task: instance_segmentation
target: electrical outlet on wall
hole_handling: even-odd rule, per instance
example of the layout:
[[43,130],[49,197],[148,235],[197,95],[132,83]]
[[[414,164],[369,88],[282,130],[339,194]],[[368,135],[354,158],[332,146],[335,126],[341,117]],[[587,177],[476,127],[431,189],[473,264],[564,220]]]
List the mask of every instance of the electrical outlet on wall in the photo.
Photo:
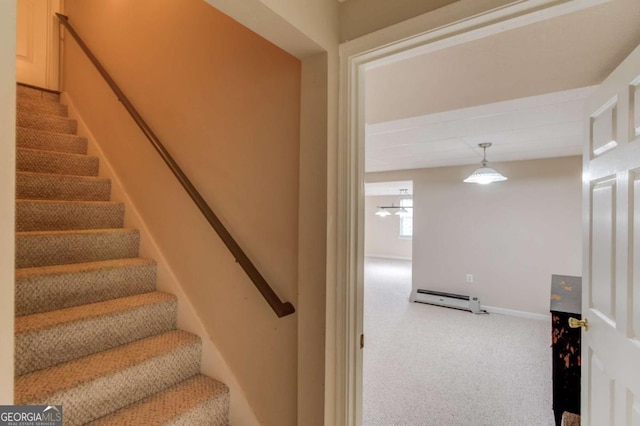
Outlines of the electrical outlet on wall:
[[466,282],[469,283],[473,283],[473,274],[468,274],[470,273],[466,274]]

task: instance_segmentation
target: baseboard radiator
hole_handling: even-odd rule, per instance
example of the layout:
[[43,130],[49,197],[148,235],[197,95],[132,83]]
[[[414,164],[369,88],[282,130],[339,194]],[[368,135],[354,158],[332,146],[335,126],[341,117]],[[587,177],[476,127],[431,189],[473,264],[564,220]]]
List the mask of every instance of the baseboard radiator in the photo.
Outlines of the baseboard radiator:
[[469,296],[421,289],[417,289],[412,294],[411,301],[462,310],[469,311],[475,314],[482,313],[478,297]]

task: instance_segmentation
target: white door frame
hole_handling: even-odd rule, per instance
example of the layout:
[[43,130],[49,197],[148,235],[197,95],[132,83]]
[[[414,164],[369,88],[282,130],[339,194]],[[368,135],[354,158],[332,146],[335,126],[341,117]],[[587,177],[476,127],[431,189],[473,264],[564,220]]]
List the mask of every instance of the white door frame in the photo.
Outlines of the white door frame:
[[366,70],[421,54],[446,48],[611,1],[611,0],[461,0],[450,5],[340,45],[339,140],[337,156],[337,245],[334,258],[327,260],[335,262],[335,306],[328,306],[328,314],[335,311],[335,329],[327,329],[327,365],[334,368],[327,368],[327,383],[336,385],[332,392],[328,388],[326,405],[336,411],[329,418],[334,418],[336,426],[359,426],[361,421],[362,375],[362,353],[360,346],[363,318],[362,312],[364,259],[364,83]]

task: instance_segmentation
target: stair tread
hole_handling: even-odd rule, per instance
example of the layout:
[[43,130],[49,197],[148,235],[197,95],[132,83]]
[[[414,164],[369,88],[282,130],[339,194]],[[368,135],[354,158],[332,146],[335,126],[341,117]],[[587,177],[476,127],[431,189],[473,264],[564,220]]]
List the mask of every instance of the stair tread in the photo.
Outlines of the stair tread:
[[67,106],[54,101],[43,101],[39,99],[29,98],[22,98],[18,97],[16,105],[18,111],[44,112],[50,114],[64,117],[68,117],[68,108]]
[[76,134],[77,130],[77,120],[64,116],[48,114],[46,112],[25,110],[17,110],[16,117],[16,121],[17,125],[30,128],[34,128],[42,130],[49,130],[62,133],[71,134]]
[[156,263],[154,260],[145,258],[137,257],[139,258],[130,258],[90,262],[71,264],[44,266],[37,267],[19,268],[15,270],[15,275],[16,279],[22,279],[31,277],[53,275],[60,275],[72,273],[86,272],[130,266],[152,265]]
[[110,179],[105,177],[97,176],[86,176],[72,175],[49,173],[30,172],[24,171],[16,171],[17,175],[31,176],[47,178],[60,179],[69,179],[78,181],[97,182],[101,182],[110,181]]
[[50,134],[62,137],[81,139],[85,139],[85,137],[74,134],[72,134],[47,130],[38,129],[30,127],[24,126],[16,126],[16,129],[23,129],[23,130],[35,132],[45,134]]
[[98,206],[123,205],[123,202],[111,201],[103,201],[81,200],[52,200],[44,199],[46,200],[38,199],[17,199],[15,203],[26,204],[31,203],[35,204],[52,205],[58,204],[69,205],[81,205]]
[[23,82],[16,82],[16,92],[18,96],[32,96],[46,98],[52,98],[59,99],[60,91],[37,87]]
[[45,173],[21,171],[16,173],[16,199],[23,199],[75,200],[96,201],[106,201],[110,200],[111,187],[111,180],[105,177],[67,174]]
[[15,316],[21,316],[67,308],[139,294],[156,291],[156,284],[157,265],[155,260],[137,257],[121,259],[59,265],[26,267],[15,270],[16,295]]
[[16,254],[15,258],[16,268],[44,266],[49,265],[72,264],[117,259],[139,257],[139,242],[140,234],[137,229],[129,228],[105,228],[96,229],[83,229],[35,231],[19,231],[15,233],[16,239]]
[[16,171],[38,173],[59,174],[79,176],[97,176],[99,171],[99,159],[93,156],[32,148],[18,147],[16,151]]
[[93,354],[48,368],[16,377],[15,382],[15,404],[21,404],[36,401],[57,393],[135,366],[155,357],[160,356],[180,347],[200,343],[199,336],[180,330],[174,330],[146,338],[105,351]]
[[22,147],[18,146],[17,151],[31,152],[36,153],[41,153],[49,155],[64,157],[83,159],[86,158],[97,158],[97,157],[84,154],[80,154],[67,152],[55,151],[33,148]]
[[18,109],[17,112],[18,115],[22,115],[37,116],[46,118],[63,120],[68,121],[77,121],[74,119],[66,116],[62,116],[54,114],[49,114],[45,112],[25,110],[22,110]]
[[33,199],[24,198],[16,200],[16,231],[61,230],[97,229],[106,228],[121,228],[124,224],[124,206],[123,202],[81,200]]
[[66,153],[87,154],[87,138],[73,134],[52,132],[45,130],[36,129],[29,127],[16,126],[16,134],[17,146]]
[[39,231],[22,231],[14,233],[17,236],[44,236],[67,235],[97,234],[107,234],[130,233],[138,233],[138,230],[134,228],[112,228],[108,229],[98,229],[76,230],[67,230]]
[[25,93],[17,92],[16,100],[21,101],[31,101],[45,103],[49,103],[61,105],[59,99],[55,99],[47,97],[36,96],[26,95]]
[[164,424],[189,412],[205,401],[222,398],[225,406],[229,397],[229,391],[226,385],[212,378],[202,375],[197,375],[164,391],[122,409],[114,413],[101,418],[91,423],[90,426],[122,425],[141,425],[153,418],[154,424]]
[[166,293],[156,291],[137,295],[88,304],[69,308],[17,317],[15,321],[15,335],[33,332],[58,326],[63,324],[85,320],[102,316],[106,316],[120,312],[135,309],[143,306],[163,303],[177,300],[176,296]]

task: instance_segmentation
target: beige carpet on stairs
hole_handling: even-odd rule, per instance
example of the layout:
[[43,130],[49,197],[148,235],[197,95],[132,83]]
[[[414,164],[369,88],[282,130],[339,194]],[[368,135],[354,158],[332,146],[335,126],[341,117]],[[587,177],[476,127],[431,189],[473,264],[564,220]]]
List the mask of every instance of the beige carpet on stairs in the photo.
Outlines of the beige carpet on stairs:
[[176,329],[177,301],[176,296],[156,291],[156,263],[152,260],[138,257],[139,235],[138,230],[124,228],[124,205],[110,200],[111,184],[109,179],[98,176],[99,159],[87,155],[87,140],[76,135],[77,122],[67,117],[67,107],[59,104],[59,95],[18,85],[16,216],[16,293],[15,404],[63,405],[64,425],[228,425],[229,395],[227,386],[200,373],[201,342],[198,336]]

